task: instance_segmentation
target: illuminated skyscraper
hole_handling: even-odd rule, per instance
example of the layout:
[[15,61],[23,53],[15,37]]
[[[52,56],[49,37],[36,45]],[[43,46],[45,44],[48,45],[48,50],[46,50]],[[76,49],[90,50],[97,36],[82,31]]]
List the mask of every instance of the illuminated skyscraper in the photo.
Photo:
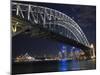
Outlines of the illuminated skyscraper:
[[61,50],[62,55],[62,59],[67,59],[67,51],[65,50],[67,50],[66,46],[63,46]]

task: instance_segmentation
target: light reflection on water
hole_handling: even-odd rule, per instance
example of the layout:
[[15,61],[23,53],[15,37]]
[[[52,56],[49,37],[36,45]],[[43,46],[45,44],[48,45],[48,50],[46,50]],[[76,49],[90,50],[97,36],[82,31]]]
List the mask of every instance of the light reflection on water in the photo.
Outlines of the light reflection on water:
[[79,61],[77,60],[73,60],[69,61],[65,60],[60,60],[59,63],[59,71],[63,71],[74,70],[79,70],[80,68]]
[[70,69],[75,70],[79,70],[80,68],[79,61],[77,60],[72,60],[72,68]]
[[66,60],[60,60],[59,63],[59,71],[67,71],[68,69],[68,64]]

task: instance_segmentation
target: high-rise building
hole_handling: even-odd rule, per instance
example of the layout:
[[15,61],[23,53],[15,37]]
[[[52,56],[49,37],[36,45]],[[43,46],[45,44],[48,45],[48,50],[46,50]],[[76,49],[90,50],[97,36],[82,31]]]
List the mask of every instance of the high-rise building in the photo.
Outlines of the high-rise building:
[[67,53],[66,49],[67,51],[66,46],[62,46],[61,51],[59,53],[59,58],[62,59],[67,59]]

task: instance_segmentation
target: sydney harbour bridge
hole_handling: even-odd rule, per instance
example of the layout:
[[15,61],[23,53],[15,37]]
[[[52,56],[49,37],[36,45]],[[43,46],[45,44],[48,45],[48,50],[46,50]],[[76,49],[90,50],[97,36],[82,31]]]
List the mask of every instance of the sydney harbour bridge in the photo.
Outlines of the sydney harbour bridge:
[[92,50],[90,46],[90,44],[81,28],[80,27],[72,18],[65,14],[57,10],[46,7],[36,5],[28,3],[29,4],[24,3],[14,2],[12,2],[12,27],[11,25],[12,31],[12,37],[14,37],[21,33],[29,33],[34,37],[40,37],[44,38],[51,39],[62,42],[66,44],[68,44],[81,49],[84,51],[87,57],[90,57],[90,51]]

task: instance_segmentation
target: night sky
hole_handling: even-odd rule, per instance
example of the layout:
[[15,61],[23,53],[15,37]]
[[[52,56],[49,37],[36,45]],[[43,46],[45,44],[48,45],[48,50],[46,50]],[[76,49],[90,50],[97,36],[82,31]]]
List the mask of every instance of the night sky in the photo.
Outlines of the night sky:
[[[39,3],[33,2],[35,3],[30,3],[33,4],[43,6],[51,8],[62,12],[63,13],[64,13],[69,16],[77,23],[78,23],[81,28],[85,34],[90,44],[91,43],[96,44],[96,8],[95,6],[91,6],[77,5],[60,4],[42,3]],[[24,54],[27,52],[31,55],[37,55],[50,54],[54,55],[58,53],[59,51],[60,49],[61,51],[61,47],[63,44],[61,43],[55,42],[51,40],[41,39],[33,38],[29,36],[20,34],[20,35],[15,36],[17,37],[12,38],[12,50],[13,54],[12,52],[13,57],[15,57],[19,55]],[[70,47],[69,45],[68,49]]]

